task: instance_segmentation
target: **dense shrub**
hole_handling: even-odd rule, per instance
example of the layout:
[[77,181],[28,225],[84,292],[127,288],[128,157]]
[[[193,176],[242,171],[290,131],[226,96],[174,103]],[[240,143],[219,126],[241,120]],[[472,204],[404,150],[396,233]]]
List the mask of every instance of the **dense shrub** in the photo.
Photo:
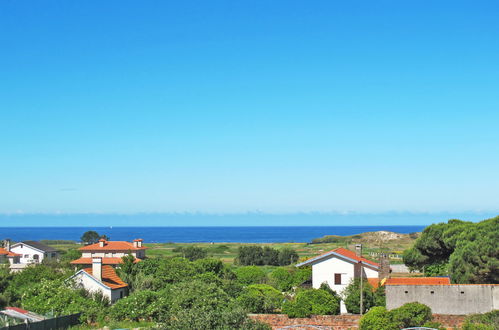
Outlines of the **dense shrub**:
[[499,330],[499,310],[495,310],[490,312],[482,314],[478,314],[470,315],[466,318],[462,328],[464,330]]
[[392,320],[396,323],[402,328],[421,326],[427,322],[432,320],[432,313],[430,307],[420,303],[415,302],[411,303],[408,303],[398,308],[394,309],[390,311]]
[[[396,330],[409,327],[415,327],[422,326],[425,324],[429,325],[432,318],[431,310],[428,306],[418,303],[409,303],[388,312],[385,307],[377,306],[369,310],[360,320],[360,330]],[[438,324],[432,323],[433,327]]]
[[399,325],[392,320],[390,314],[385,307],[377,306],[369,310],[369,312],[364,315],[361,319],[359,324],[360,330],[398,330],[400,329]]
[[255,246],[241,246],[238,250],[238,254],[236,258],[236,262],[241,265],[265,265],[282,266],[289,265],[296,262],[298,259],[298,254],[294,250],[289,248],[285,248],[281,250],[277,250],[268,246],[263,248],[259,246],[253,245]]
[[200,259],[206,258],[208,253],[206,249],[200,247],[192,246],[189,246],[185,247],[179,247],[173,250],[173,252],[177,252],[178,253],[183,257],[190,260],[190,261],[194,261]]
[[308,317],[311,315],[335,315],[339,314],[340,308],[340,299],[333,291],[332,294],[329,290],[319,289],[306,289],[298,292],[294,300],[285,302],[283,306],[283,313],[287,314],[290,317]]
[[[344,301],[348,312],[355,314],[360,314],[360,279],[355,279],[348,285],[343,293],[345,297]],[[372,307],[375,306],[375,301],[376,301],[372,286],[364,279],[363,284],[363,314]]]
[[238,304],[249,312],[252,313],[274,313],[280,308],[283,301],[283,295],[279,291],[272,287],[268,285],[262,284],[254,284],[246,287],[241,294],[237,299]]
[[281,267],[277,268],[269,274],[269,283],[276,288],[281,291],[290,291],[294,287],[298,286],[311,278],[311,267],[306,267],[298,268],[294,267],[290,268]]
[[244,285],[258,284],[263,283],[266,277],[265,273],[260,267],[254,266],[247,266],[243,267],[240,267],[235,270],[236,277],[238,282]]
[[131,321],[152,320],[155,315],[154,313],[159,296],[160,295],[156,292],[148,290],[138,291],[126,297],[117,301],[110,310],[109,315],[111,319],[119,321],[127,320]]

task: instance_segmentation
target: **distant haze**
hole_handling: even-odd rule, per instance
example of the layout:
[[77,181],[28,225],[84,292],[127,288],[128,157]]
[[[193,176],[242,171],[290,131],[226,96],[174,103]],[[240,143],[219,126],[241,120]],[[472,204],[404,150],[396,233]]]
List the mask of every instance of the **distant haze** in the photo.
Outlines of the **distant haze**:
[[343,214],[335,213],[303,213],[281,214],[252,213],[238,214],[205,214],[201,213],[137,214],[44,214],[0,215],[0,227],[11,227],[32,226],[36,227],[51,226],[94,226],[98,227],[113,226],[354,226],[405,225],[428,225],[432,223],[442,222],[456,218],[471,221],[477,221],[496,216],[498,213],[405,213],[393,212],[389,213],[370,214],[352,213]]

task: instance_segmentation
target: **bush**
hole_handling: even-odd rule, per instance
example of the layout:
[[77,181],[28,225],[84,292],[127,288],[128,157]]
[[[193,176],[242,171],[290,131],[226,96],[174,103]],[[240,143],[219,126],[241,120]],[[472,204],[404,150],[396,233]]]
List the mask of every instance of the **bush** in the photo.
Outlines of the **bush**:
[[133,293],[127,297],[119,300],[114,304],[110,310],[109,315],[112,320],[121,321],[126,320],[130,321],[151,320],[153,317],[154,305],[158,298],[158,293],[148,290],[138,291]]
[[236,277],[238,282],[244,285],[258,284],[263,283],[266,277],[265,273],[264,272],[260,267],[254,266],[246,266],[244,267],[240,267],[235,270]]
[[243,265],[273,265],[275,266],[280,265],[282,266],[289,265],[296,262],[298,259],[298,255],[295,250],[289,248],[285,248],[279,251],[273,248],[267,246],[263,248],[259,246],[253,245],[255,246],[243,246],[239,247],[238,252],[236,259],[236,263]]
[[[349,313],[360,314],[360,279],[355,279],[347,286],[344,292],[345,298],[344,302],[347,309]],[[375,306],[375,297],[372,286],[364,278],[363,285],[363,314],[372,307]]]
[[290,317],[308,317],[311,315],[335,315],[339,314],[340,308],[340,299],[335,293],[331,293],[327,290],[321,289],[309,289],[298,292],[294,301],[287,301],[283,306],[283,313],[287,314]]
[[402,328],[413,327],[420,326],[427,322],[432,320],[432,313],[430,307],[420,303],[414,302],[412,303],[408,303],[398,308],[394,309],[390,311],[392,320],[398,324]]
[[298,286],[311,278],[311,268],[309,267],[298,268],[294,267],[290,268],[280,267],[277,268],[269,274],[269,280],[270,284],[276,288],[281,291],[290,291],[294,287]]
[[207,250],[199,247],[193,246],[189,246],[187,247],[181,247],[174,249],[174,252],[178,252],[182,255],[181,256],[191,261],[196,261],[194,260],[202,259],[207,257]]
[[462,328],[464,330],[499,330],[499,310],[495,310],[490,312],[482,314],[476,314],[470,315],[466,318]]
[[359,326],[360,326],[360,330],[396,330],[400,329],[397,323],[393,322],[391,318],[390,314],[385,307],[376,306],[371,309],[361,318]]
[[279,291],[272,287],[268,285],[264,284],[253,284],[255,285],[250,285],[244,289],[241,295],[237,299],[238,303],[250,313],[273,313],[280,308],[283,301],[283,295]]

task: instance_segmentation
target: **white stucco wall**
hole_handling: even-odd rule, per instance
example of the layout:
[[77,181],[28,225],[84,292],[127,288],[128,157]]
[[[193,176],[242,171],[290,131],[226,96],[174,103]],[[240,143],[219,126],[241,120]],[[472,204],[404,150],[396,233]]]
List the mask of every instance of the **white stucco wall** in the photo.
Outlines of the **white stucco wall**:
[[[354,275],[354,265],[351,263],[340,259],[335,257],[333,257],[317,263],[312,266],[312,286],[315,288],[319,288],[323,282],[328,283],[331,288],[338,293],[341,293],[351,281]],[[342,285],[334,285],[334,274],[338,273],[342,274],[342,279],[341,277]]]
[[[20,263],[26,264],[29,263],[42,262],[44,258],[51,259],[52,257],[52,252],[45,253],[42,251],[33,248],[27,245],[21,243],[12,246],[10,251],[21,255],[20,259]],[[54,252],[55,254],[54,259],[58,259],[58,253]],[[36,260],[35,255],[38,255],[38,260]]]
[[[337,257],[331,257],[331,258],[323,260],[312,265],[312,284],[313,288],[319,288],[323,282],[328,283],[331,288],[338,293],[340,293],[350,284],[354,277],[355,273],[355,264]],[[365,267],[363,267],[363,277],[368,278],[378,278],[378,271]],[[341,279],[341,285],[334,285],[335,273],[342,274]]]
[[106,288],[95,279],[83,272],[79,272],[73,279],[77,287],[80,287],[91,293],[100,292],[112,302],[112,293],[110,288]]

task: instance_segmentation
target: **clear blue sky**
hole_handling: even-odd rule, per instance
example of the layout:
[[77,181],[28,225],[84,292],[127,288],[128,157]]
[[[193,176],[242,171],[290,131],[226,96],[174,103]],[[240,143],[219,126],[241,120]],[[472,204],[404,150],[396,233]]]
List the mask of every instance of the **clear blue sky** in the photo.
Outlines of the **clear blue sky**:
[[233,213],[257,211],[275,213],[312,212],[495,212],[499,210],[499,7],[498,1],[50,1],[5,1],[0,1],[0,213],[101,213],[182,212]]

